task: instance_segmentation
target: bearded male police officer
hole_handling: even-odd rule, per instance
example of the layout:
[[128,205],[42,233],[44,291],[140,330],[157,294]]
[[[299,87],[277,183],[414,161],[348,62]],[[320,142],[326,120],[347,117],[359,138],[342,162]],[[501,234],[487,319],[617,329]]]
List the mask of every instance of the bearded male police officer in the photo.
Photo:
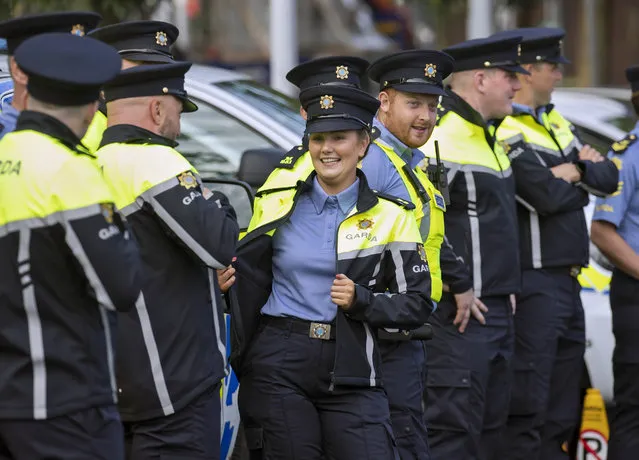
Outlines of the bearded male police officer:
[[[138,65],[175,62],[169,48],[174,44],[180,32],[174,25],[160,21],[145,20],[147,21],[129,21],[107,26],[92,30],[88,35],[116,48],[122,58],[122,68],[126,69]],[[107,125],[106,103],[100,103],[100,109],[88,130],[84,140],[86,145],[93,150],[97,150]]]
[[19,44],[29,38],[40,34],[52,32],[66,32],[74,35],[83,36],[97,25],[101,19],[100,14],[89,12],[57,12],[43,14],[29,15],[6,20],[0,23],[0,37],[7,39],[7,49],[9,65],[9,70],[13,83],[13,97],[11,105],[4,106],[0,118],[0,138],[15,129],[16,121],[19,114],[25,107],[27,96],[27,75],[18,66],[14,56],[15,51]]
[[134,242],[126,237],[120,216],[114,210],[113,197],[91,154],[79,142],[96,112],[100,86],[119,73],[121,61],[114,49],[94,40],[75,36],[66,32],[32,37],[13,50],[14,65],[27,76],[27,101],[29,109],[20,112],[15,130],[0,140],[0,363],[0,458],[23,459],[116,460],[124,458],[122,429],[116,406],[117,391],[114,372],[113,329],[115,310],[126,311],[133,307],[140,290],[139,256]]
[[510,157],[516,185],[522,272],[522,292],[518,297],[515,321],[516,344],[513,365],[514,379],[502,459],[568,459],[569,455],[561,446],[574,435],[579,426],[580,388],[585,348],[585,326],[578,273],[589,262],[589,237],[583,209],[589,202],[588,189],[604,196],[617,189],[618,169],[591,147],[582,145],[573,127],[550,103],[552,91],[562,77],[561,65],[569,61],[561,54],[564,30],[553,28],[523,28],[496,34],[501,37],[522,36],[520,62],[531,74],[518,76],[523,88],[515,94],[513,115],[494,122],[496,140],[504,147]]
[[215,270],[227,266],[234,254],[239,231],[234,212],[222,195],[214,193],[207,202],[198,172],[175,149],[180,126],[180,113],[198,110],[184,90],[184,76],[190,67],[190,62],[131,67],[103,88],[109,114],[108,123],[98,154],[104,175],[115,191],[116,204],[126,216],[140,246],[143,265],[143,292],[134,312],[121,315],[120,354],[117,362],[121,417],[124,421],[130,458],[142,459],[159,457],[217,459],[220,454],[220,382],[225,374],[225,324]]
[[432,163],[436,157],[434,140],[438,140],[441,147],[441,157],[448,171],[451,203],[446,212],[446,234],[456,254],[460,256],[470,271],[474,292],[488,307],[485,326],[471,319],[467,331],[462,335],[450,324],[455,311],[453,299],[446,293],[431,320],[434,327],[434,338],[427,343],[428,361],[428,402],[426,410],[431,448],[434,458],[496,460],[502,431],[507,417],[510,387],[510,362],[513,350],[512,295],[520,290],[520,277],[514,183],[508,157],[494,145],[486,121],[511,114],[511,99],[520,87],[516,77],[516,72],[526,72],[517,63],[520,37],[510,39],[484,39],[470,40],[444,50],[455,58],[455,70],[451,79],[451,88],[442,100],[437,127],[431,141],[422,148]]

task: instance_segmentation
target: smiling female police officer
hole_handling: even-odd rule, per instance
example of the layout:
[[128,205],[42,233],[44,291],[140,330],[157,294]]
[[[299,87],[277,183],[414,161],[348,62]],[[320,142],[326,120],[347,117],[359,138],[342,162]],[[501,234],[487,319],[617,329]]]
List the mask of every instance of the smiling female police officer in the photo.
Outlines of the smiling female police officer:
[[409,329],[421,326],[432,312],[429,279],[422,274],[429,269],[410,203],[373,193],[357,165],[368,149],[372,119],[380,103],[360,90],[338,87],[316,87],[301,92],[300,100],[308,115],[309,150],[315,170],[303,181],[261,192],[248,233],[239,243],[236,286],[231,291],[234,341],[232,363],[240,378],[240,412],[245,423],[248,446],[257,458],[351,459],[356,458],[392,459],[397,457],[392,436],[388,400],[381,386],[380,361],[375,328],[388,326]]

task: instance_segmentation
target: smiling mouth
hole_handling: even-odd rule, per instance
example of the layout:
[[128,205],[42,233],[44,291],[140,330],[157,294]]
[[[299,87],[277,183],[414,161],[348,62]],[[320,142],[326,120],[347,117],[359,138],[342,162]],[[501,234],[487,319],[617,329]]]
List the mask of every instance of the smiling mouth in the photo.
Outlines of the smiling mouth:
[[332,164],[336,163],[340,161],[340,159],[336,158],[324,158],[320,160],[323,164]]

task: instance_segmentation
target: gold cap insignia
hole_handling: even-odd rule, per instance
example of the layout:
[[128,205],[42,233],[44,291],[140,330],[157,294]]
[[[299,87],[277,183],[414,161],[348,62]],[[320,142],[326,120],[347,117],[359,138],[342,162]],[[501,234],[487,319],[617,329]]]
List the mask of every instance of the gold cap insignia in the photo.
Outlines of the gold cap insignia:
[[80,24],[77,24],[73,26],[71,30],[71,34],[78,36],[84,36],[85,34],[85,30],[84,26]]
[[427,257],[425,249],[423,245],[423,244],[418,243],[417,245],[417,249],[420,257],[423,262],[427,262]]
[[163,93],[166,94],[167,94],[169,90],[168,89],[167,87],[163,87],[162,90]]
[[197,187],[197,181],[195,177],[191,171],[187,171],[178,176],[179,184],[185,188],[188,189]]
[[485,61],[484,63],[484,67],[489,67],[491,66],[491,62],[489,61]]
[[366,218],[365,218],[358,221],[357,226],[359,230],[368,230],[372,228],[374,224],[373,220]]
[[518,58],[519,57],[521,56],[521,44],[518,44],[517,51]]
[[348,78],[349,74],[348,67],[344,66],[337,66],[336,69],[336,77],[339,79],[344,80]]
[[167,34],[159,30],[156,34],[156,44],[160,45],[161,46],[168,46],[168,39]]
[[425,76],[431,78],[435,78],[436,76],[437,70],[437,66],[433,64],[428,64],[425,66],[424,73],[425,71]]
[[325,95],[320,98],[320,108],[326,110],[330,109],[334,107],[334,101],[331,95]]
[[108,224],[112,224],[113,222],[113,218],[114,214],[113,205],[111,204],[100,204],[101,212],[105,220]]

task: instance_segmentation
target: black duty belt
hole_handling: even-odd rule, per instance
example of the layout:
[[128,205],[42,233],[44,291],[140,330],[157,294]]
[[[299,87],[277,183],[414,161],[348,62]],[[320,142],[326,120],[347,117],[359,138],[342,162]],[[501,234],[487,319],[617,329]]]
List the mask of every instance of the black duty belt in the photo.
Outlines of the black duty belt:
[[261,319],[262,324],[289,331],[295,333],[303,334],[315,339],[326,340],[335,340],[336,332],[335,323],[325,323],[309,321],[291,317],[277,317],[264,315]]

